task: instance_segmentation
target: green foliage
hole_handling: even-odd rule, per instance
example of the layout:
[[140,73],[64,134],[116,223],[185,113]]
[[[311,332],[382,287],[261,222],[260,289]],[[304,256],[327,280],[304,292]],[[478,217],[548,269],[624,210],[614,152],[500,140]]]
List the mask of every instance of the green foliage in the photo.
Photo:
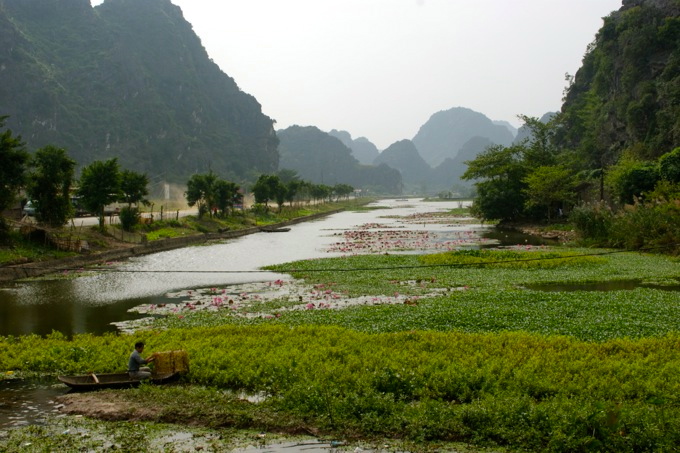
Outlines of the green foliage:
[[126,206],[121,209],[119,213],[119,220],[122,228],[126,231],[132,231],[139,222],[140,217],[139,208],[135,207]]
[[96,161],[87,166],[82,169],[81,175],[79,183],[78,194],[83,205],[89,211],[96,214],[99,218],[99,228],[104,230],[104,207],[107,205],[116,201],[120,198],[120,172],[117,159],[113,158],[106,161]]
[[[188,382],[270,395],[257,405],[261,414],[278,414],[268,422],[270,429],[295,423],[338,436],[393,437],[419,441],[461,440],[473,443],[488,442],[536,451],[573,451],[585,443],[597,443],[601,449],[621,452],[633,444],[661,450],[680,441],[674,427],[680,420],[676,406],[678,358],[676,336],[633,341],[624,339],[598,343],[582,342],[559,336],[547,337],[522,333],[475,334],[414,331],[380,334],[369,334],[335,327],[227,326],[147,333],[147,351],[182,349],[189,351],[191,366]],[[0,339],[0,369],[49,369],[60,363],[62,370],[79,371],[122,368],[135,337],[105,337],[77,336],[71,341],[54,335],[45,339],[30,337]],[[208,425],[230,413],[238,427],[254,426],[265,421],[254,417],[231,398],[208,390],[176,389],[142,389],[125,393],[136,403],[160,404],[176,397],[182,404],[167,404],[167,410],[159,411],[159,416],[180,419],[191,413]]]
[[[123,369],[134,341],[145,340],[148,352],[183,349],[189,352],[191,370],[180,387],[146,388],[119,393],[120,397],[152,409],[157,421],[233,426],[285,432],[294,428],[335,437],[360,438],[384,437],[425,443],[421,449],[452,440],[527,451],[583,451],[586,444],[599,451],[671,451],[680,441],[678,404],[680,357],[677,346],[680,303],[676,293],[653,287],[603,292],[585,291],[551,292],[525,289],[527,285],[549,282],[571,283],[634,278],[677,283],[677,259],[634,253],[611,253],[594,258],[577,254],[604,252],[595,250],[527,250],[472,251],[423,257],[413,256],[359,256],[297,262],[273,267],[280,272],[294,267],[307,283],[338,292],[378,295],[398,291],[411,293],[414,304],[359,306],[342,310],[281,310],[281,317],[206,313],[169,318],[164,328],[133,335],[77,335],[70,339],[58,333],[47,336],[0,337],[0,371],[56,373],[114,372]],[[233,396],[243,393],[262,396],[257,404],[246,403]],[[449,266],[422,268],[422,259]],[[545,260],[546,265],[532,265],[525,258]],[[434,291],[435,296],[416,297]]]
[[473,208],[474,215],[485,220],[513,220],[522,216],[523,209],[526,204],[525,189],[524,183],[520,180],[502,180],[489,180],[476,183],[477,191],[477,196],[474,201]]
[[568,90],[563,107],[562,130],[559,139],[560,144],[578,150],[592,168],[605,168],[616,163],[623,150],[641,143],[649,153],[641,158],[652,160],[680,145],[678,89],[680,85],[680,46],[679,19],[672,3],[640,2],[606,18],[604,24],[583,60],[583,64]]
[[524,159],[527,149],[524,145],[520,144],[508,147],[497,145],[488,148],[473,160],[465,163],[469,166],[461,178],[465,180],[476,180],[477,194],[474,205],[475,213],[488,220],[513,220],[522,216],[526,202],[526,183],[523,181],[530,169]]
[[[676,254],[680,251],[680,208],[676,201],[653,201],[644,203],[637,203],[626,207],[616,213],[602,204],[584,205],[574,208],[570,216],[570,220],[574,225],[580,236],[587,242],[602,246],[619,247],[631,250],[646,249],[652,249],[658,252]],[[670,193],[678,195],[677,189],[668,189]]]
[[149,195],[148,188],[149,180],[147,175],[128,170],[123,170],[120,175],[120,191],[121,195],[119,201],[127,203],[129,208],[131,208],[133,204],[141,203],[145,205],[149,205],[149,201],[145,198]]
[[231,210],[233,214],[234,205],[243,203],[243,196],[238,185],[232,182],[222,180],[218,180],[215,184],[214,192],[215,196],[215,203],[223,218],[228,215],[230,210]]
[[189,206],[197,206],[199,211],[199,218],[203,216],[206,213],[211,212],[212,207],[215,205],[215,186],[218,180],[218,176],[211,171],[206,174],[193,174],[187,183],[187,190],[185,194]]
[[680,183],[680,146],[672,151],[661,156],[659,160],[659,174],[661,178],[671,183]]
[[527,197],[526,206],[529,209],[536,208],[543,209],[548,220],[552,219],[557,213],[560,206],[564,204],[571,205],[575,197],[574,182],[574,177],[571,171],[567,168],[556,166],[540,166],[532,170],[525,178],[524,181],[526,185],[525,193]]
[[152,1],[141,4],[117,1],[92,7],[89,3],[80,1],[63,3],[11,1],[0,10],[7,62],[0,93],[4,110],[12,112],[11,127],[23,135],[32,149],[55,143],[67,149],[80,165],[117,156],[122,166],[173,182],[184,182],[194,173],[212,170],[235,179],[246,178],[250,173],[276,171],[278,164],[277,140],[273,120],[265,115],[256,99],[245,92],[211,60],[191,26],[184,18],[180,9],[167,2]]
[[31,200],[35,203],[37,221],[56,227],[64,225],[73,214],[73,208],[71,204],[71,187],[73,180],[76,162],[69,157],[64,149],[47,146],[36,151],[31,160],[33,170],[29,176],[27,192]]
[[[10,207],[15,200],[19,189],[24,184],[26,167],[29,157],[20,136],[14,136],[11,130],[7,129],[0,133],[0,162],[3,162],[0,166],[0,213]],[[0,239],[5,239],[7,233],[5,229],[4,220],[0,216]],[[0,116],[0,128],[4,128],[7,116]]]
[[631,250],[651,248],[666,253],[680,253],[680,207],[677,202],[665,203],[655,203],[639,203],[624,210],[615,217],[609,231],[608,245],[625,248]]
[[530,268],[541,268],[546,269],[567,266],[580,266],[603,262],[602,258],[586,256],[576,252],[548,251],[528,251],[506,250],[501,251],[479,250],[462,250],[448,253],[424,255],[419,258],[424,263],[430,265],[446,265],[468,267],[466,266],[493,267],[503,267],[519,269]]
[[612,169],[607,178],[608,182],[612,187],[613,195],[617,197],[620,203],[626,204],[630,204],[639,198],[645,198],[645,195],[653,190],[659,180],[659,171],[656,163],[638,162],[627,160],[622,160],[619,164]]
[[570,213],[569,220],[574,226],[578,234],[583,238],[602,244],[606,243],[614,216],[613,212],[605,203],[595,203],[593,204],[582,204],[575,207]]

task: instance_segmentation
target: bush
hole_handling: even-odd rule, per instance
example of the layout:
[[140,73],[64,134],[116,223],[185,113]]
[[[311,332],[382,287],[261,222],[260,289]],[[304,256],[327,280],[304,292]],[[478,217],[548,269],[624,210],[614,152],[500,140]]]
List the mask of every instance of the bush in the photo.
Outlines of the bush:
[[680,205],[677,201],[668,203],[641,203],[628,207],[613,219],[609,229],[609,245],[633,250],[645,248],[663,248],[670,252],[677,252],[680,248],[678,244],[680,240]]
[[122,229],[126,231],[131,231],[139,223],[140,215],[138,208],[134,207],[124,207],[120,210],[119,217]]
[[602,245],[608,244],[611,225],[614,218],[614,214],[611,209],[603,203],[596,203],[594,204],[583,204],[575,207],[570,214],[569,220],[574,226],[578,234],[583,238]]

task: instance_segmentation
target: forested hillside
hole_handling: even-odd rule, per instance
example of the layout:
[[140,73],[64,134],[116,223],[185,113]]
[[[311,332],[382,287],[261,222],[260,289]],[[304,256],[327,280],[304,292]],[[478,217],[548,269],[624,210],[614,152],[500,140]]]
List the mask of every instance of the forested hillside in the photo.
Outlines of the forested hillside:
[[655,159],[680,145],[680,0],[624,0],[622,8],[604,19],[604,24],[588,49],[582,63],[569,88],[562,109],[562,127],[558,142],[561,146],[577,149],[590,168],[605,168],[617,163],[623,151],[628,150],[639,159]]
[[226,75],[211,60],[179,8],[164,0],[108,0],[93,9],[88,0],[0,0],[0,115],[9,115],[7,126],[22,136],[31,150],[50,144],[64,147],[80,165],[117,156],[122,166],[167,180],[184,182],[191,173],[212,170],[228,178],[240,179],[252,172],[272,172],[278,168],[277,140],[271,119],[264,114],[255,98],[241,91],[233,79]]

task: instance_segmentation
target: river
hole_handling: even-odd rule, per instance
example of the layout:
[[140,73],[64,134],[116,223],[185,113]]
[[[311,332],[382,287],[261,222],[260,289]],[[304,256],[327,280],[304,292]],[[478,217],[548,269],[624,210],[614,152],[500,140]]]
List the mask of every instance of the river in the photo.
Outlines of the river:
[[0,335],[48,334],[55,330],[65,334],[114,332],[116,328],[112,322],[136,319],[139,315],[127,311],[136,305],[167,303],[166,293],[176,290],[274,280],[288,277],[258,270],[264,266],[312,258],[339,256],[347,253],[332,250],[332,245],[338,241],[338,234],[361,226],[374,224],[378,228],[395,228],[434,232],[443,240],[460,236],[462,232],[473,231],[483,234],[492,234],[491,228],[477,224],[403,223],[401,218],[431,212],[441,212],[460,206],[460,202],[426,202],[418,200],[391,200],[381,200],[372,206],[378,209],[342,212],[323,218],[291,226],[290,231],[281,233],[258,233],[236,239],[199,246],[189,247],[143,256],[105,265],[105,271],[83,271],[82,275],[60,276],[62,278],[16,283],[0,289]]

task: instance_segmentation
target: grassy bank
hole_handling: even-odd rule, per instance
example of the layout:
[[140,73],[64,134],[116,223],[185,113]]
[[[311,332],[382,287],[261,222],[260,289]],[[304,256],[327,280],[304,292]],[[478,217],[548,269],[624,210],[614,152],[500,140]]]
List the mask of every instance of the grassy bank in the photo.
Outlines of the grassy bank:
[[[372,200],[364,198],[316,204],[285,206],[280,210],[274,206],[264,209],[237,211],[225,218],[213,217],[207,214],[200,218],[193,215],[182,217],[172,212],[165,212],[162,221],[159,212],[154,213],[155,222],[139,224],[133,231],[139,236],[143,236],[150,242],[177,237],[242,230],[254,227],[271,225],[307,216],[329,212],[341,209],[360,209]],[[97,226],[68,225],[60,229],[49,229],[53,235],[67,241],[84,241],[88,246],[80,253],[58,250],[47,242],[43,234],[22,235],[18,230],[10,234],[10,243],[0,248],[0,266],[36,262],[56,260],[81,254],[90,254],[134,245],[120,240],[119,226],[114,217],[114,223],[110,228],[109,234],[101,232]],[[151,213],[143,213],[142,217],[148,217]]]
[[[359,256],[298,262],[275,267],[280,271],[287,270],[329,297],[371,296],[370,303],[341,310],[314,307],[288,311],[294,300],[268,301],[246,313],[226,309],[212,313],[183,313],[158,321],[156,328],[131,337],[123,335],[0,338],[0,369],[14,374],[103,372],[119,370],[135,339],[144,338],[150,351],[185,349],[191,356],[191,370],[179,388],[143,388],[108,395],[152,408],[150,419],[157,422],[182,423],[189,421],[213,428],[235,427],[286,433],[309,433],[336,438],[408,442],[411,450],[442,449],[443,442],[465,442],[480,446],[528,451],[670,451],[680,447],[680,410],[678,405],[680,361],[680,315],[678,293],[668,289],[679,284],[678,259],[652,255],[580,249],[559,250],[524,248],[512,251],[456,252],[424,256],[404,255]],[[621,282],[631,280],[642,286],[632,290],[580,291],[577,286],[589,282]],[[550,292],[527,288],[546,283],[572,284],[571,290]],[[244,403],[239,392],[261,396],[258,403]],[[409,298],[400,304],[384,302],[397,292]]]

